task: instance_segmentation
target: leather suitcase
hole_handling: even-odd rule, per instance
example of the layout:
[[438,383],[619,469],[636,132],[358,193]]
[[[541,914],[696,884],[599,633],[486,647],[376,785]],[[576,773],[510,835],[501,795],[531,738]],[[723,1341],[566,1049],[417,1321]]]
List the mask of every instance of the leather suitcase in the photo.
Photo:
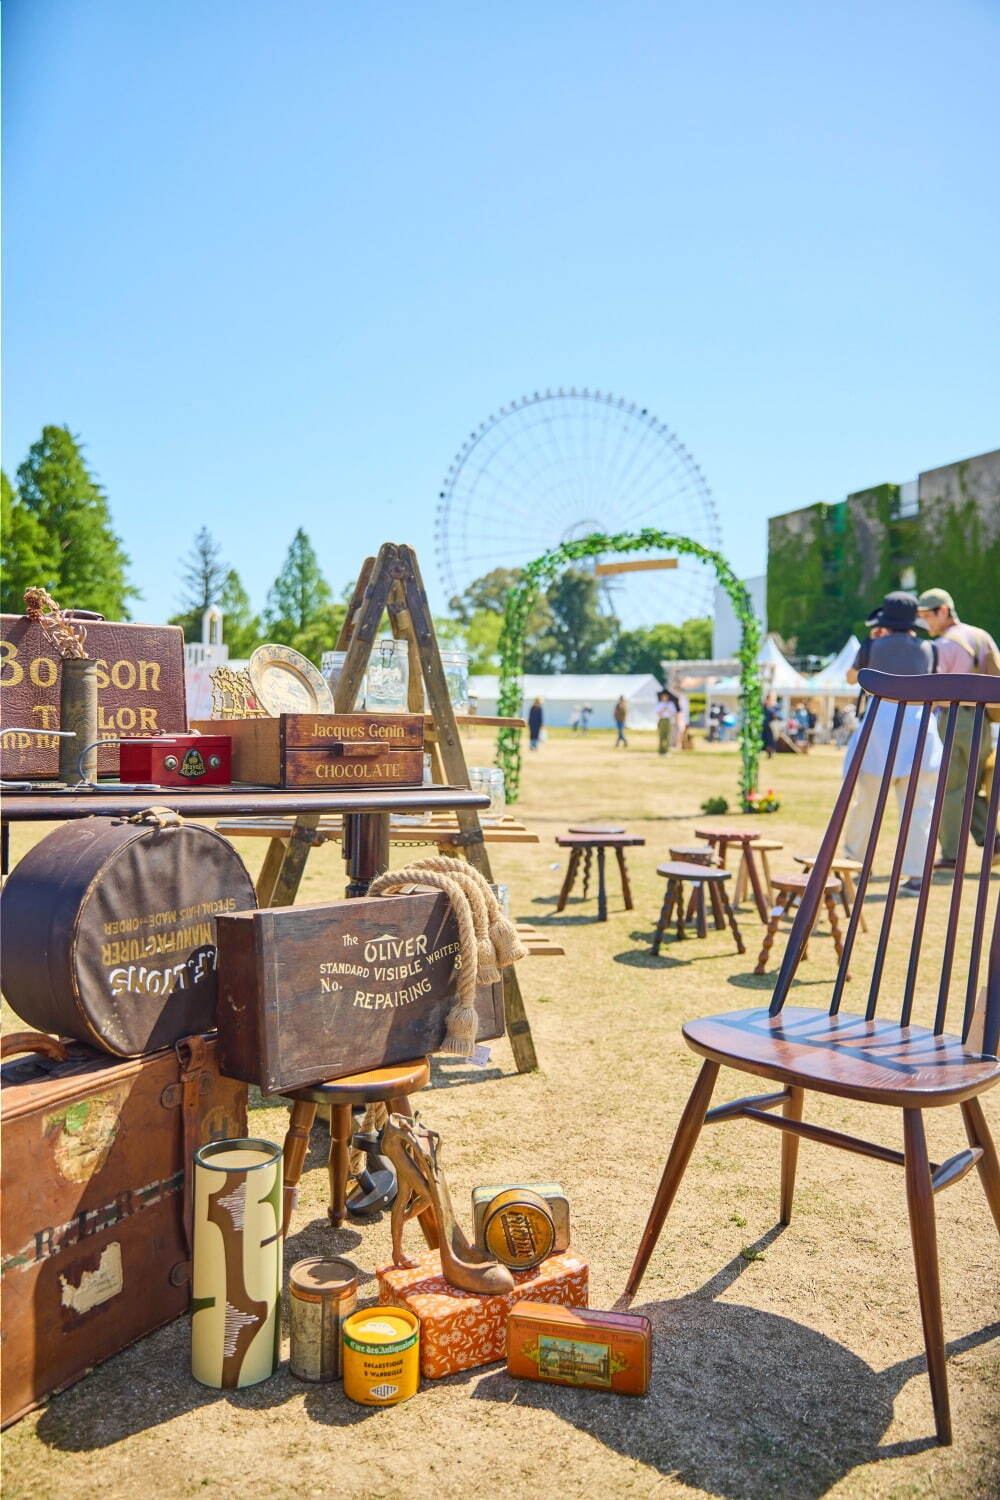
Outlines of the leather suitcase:
[[191,1037],[171,1049],[124,1062],[77,1043],[67,1045],[35,1032],[3,1037],[2,1054],[32,1053],[10,1059],[0,1070],[0,1112],[3,1128],[2,1263],[3,1291],[2,1393],[0,1421],[4,1427],[117,1351],[188,1310],[190,1288],[184,1162],[198,1144],[246,1134],[247,1087],[218,1075],[214,1038]]

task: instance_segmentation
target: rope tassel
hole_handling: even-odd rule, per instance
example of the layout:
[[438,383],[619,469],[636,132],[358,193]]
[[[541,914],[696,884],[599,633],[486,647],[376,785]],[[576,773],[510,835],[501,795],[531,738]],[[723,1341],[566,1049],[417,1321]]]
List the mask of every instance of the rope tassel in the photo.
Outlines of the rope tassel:
[[456,973],[457,999],[447,1017],[446,1034],[440,1051],[467,1058],[474,1049],[478,1024],[475,1002],[477,986],[499,982],[500,969],[527,955],[513,926],[502,914],[494,892],[484,877],[465,862],[438,856],[415,862],[398,871],[387,871],[372,882],[368,894],[374,896],[411,890],[414,885],[440,890],[448,897],[457,921],[459,933],[459,952]]

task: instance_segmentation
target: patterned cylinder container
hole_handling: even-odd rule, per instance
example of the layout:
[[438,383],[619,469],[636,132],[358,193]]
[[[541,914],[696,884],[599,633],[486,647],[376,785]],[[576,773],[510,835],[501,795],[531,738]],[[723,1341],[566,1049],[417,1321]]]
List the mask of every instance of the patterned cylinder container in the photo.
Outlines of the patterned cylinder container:
[[279,1355],[282,1266],[282,1149],[260,1139],[238,1139],[213,1142],[194,1152],[194,1210],[192,1298],[192,1375],[205,1386],[228,1389],[254,1384],[274,1374]]

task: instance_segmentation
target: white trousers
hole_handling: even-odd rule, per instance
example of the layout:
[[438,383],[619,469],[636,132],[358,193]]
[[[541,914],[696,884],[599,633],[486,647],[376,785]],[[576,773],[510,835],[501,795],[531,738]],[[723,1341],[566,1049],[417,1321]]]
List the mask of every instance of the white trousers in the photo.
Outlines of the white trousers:
[[[929,835],[934,796],[938,775],[933,772],[920,773],[902,865],[903,878],[921,878]],[[881,775],[862,771],[857,778],[854,798],[845,823],[843,839],[844,851],[848,858],[863,860],[874,818]],[[898,811],[901,818],[909,775],[892,778]]]

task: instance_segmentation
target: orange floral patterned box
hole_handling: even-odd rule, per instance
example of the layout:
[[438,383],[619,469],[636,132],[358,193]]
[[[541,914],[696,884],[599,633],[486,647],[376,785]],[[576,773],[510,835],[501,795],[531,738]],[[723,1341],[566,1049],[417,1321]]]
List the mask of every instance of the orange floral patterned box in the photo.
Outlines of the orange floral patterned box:
[[406,1306],[419,1317],[421,1374],[431,1379],[504,1359],[506,1351],[507,1321],[512,1308],[521,1299],[578,1308],[588,1306],[588,1263],[571,1249],[549,1257],[533,1270],[514,1273],[515,1291],[502,1296],[480,1296],[451,1286],[441,1273],[439,1252],[429,1250],[414,1268],[381,1267],[377,1272],[380,1303]]

